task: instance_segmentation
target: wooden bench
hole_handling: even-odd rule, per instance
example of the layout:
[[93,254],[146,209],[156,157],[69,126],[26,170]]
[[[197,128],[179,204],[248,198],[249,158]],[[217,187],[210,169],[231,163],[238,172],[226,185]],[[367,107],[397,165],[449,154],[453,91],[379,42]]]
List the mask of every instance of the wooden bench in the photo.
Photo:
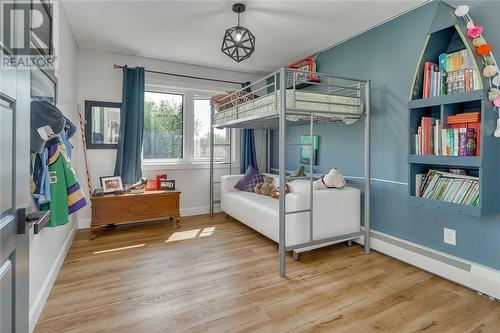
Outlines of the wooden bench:
[[92,210],[91,228],[92,238],[94,238],[97,230],[101,227],[108,225],[113,225],[161,220],[166,219],[175,220],[177,227],[180,227],[180,191],[175,190],[173,191],[148,191],[138,194],[129,193],[116,195],[112,194],[101,196],[91,196]]

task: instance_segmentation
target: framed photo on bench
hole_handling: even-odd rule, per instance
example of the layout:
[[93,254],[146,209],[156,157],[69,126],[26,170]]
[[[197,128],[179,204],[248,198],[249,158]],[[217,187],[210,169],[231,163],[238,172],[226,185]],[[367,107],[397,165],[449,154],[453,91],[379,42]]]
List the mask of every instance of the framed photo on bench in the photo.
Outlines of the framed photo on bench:
[[124,187],[123,188],[122,178],[119,176],[109,176],[105,177],[100,177],[101,184],[103,191],[103,193],[113,193],[117,191],[123,191]]

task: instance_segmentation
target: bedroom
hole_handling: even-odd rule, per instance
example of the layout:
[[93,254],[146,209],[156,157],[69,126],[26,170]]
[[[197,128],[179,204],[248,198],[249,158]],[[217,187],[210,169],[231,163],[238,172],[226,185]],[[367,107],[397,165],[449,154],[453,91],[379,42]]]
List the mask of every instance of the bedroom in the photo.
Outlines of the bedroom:
[[[1,332],[269,332],[373,332],[497,332],[500,322],[500,206],[497,201],[500,185],[500,99],[497,55],[500,3],[493,1],[198,1],[1,1],[3,14],[11,10],[18,14],[3,15],[1,85],[2,133],[0,243]],[[26,29],[20,10],[30,17],[28,52],[12,41],[7,28]],[[38,61],[34,69],[20,64],[34,59]],[[56,186],[64,177],[64,188]]]

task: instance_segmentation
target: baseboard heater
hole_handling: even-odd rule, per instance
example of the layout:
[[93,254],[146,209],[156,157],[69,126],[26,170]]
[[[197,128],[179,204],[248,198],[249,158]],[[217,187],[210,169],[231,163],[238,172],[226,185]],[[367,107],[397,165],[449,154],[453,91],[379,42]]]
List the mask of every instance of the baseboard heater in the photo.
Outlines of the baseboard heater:
[[379,234],[375,233],[371,233],[371,237],[383,241],[424,256],[441,262],[445,264],[450,265],[459,269],[469,272],[471,271],[472,265],[437,253],[418,247],[408,243]]
[[[492,299],[500,300],[500,271],[482,265],[457,258],[423,246],[376,231],[371,231],[371,248],[379,252],[402,261],[439,276],[474,290],[480,294]],[[357,242],[363,245],[364,241],[362,236]]]

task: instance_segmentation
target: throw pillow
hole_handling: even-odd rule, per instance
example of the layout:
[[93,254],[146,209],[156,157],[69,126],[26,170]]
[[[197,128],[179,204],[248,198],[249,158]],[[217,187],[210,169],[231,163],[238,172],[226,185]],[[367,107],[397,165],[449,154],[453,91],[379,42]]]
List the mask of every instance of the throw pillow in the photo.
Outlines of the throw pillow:
[[240,180],[238,182],[235,186],[238,190],[249,192],[254,192],[254,187],[259,183],[263,182],[264,177],[252,166],[250,165],[247,169],[243,178]]

